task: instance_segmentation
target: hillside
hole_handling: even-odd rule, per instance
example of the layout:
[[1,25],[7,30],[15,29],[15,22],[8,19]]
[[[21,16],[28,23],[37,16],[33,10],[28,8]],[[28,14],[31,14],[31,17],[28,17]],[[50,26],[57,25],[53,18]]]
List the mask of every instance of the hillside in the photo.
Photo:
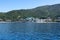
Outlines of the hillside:
[[0,14],[0,18],[5,19],[3,20],[9,19],[13,20],[17,20],[17,17],[20,16],[20,18],[33,17],[37,18],[35,17],[40,18],[47,18],[48,17],[55,18],[59,16],[60,18],[60,4],[54,4],[56,5],[51,5],[41,6],[31,9],[24,9],[18,10],[14,10],[4,13],[1,12]]

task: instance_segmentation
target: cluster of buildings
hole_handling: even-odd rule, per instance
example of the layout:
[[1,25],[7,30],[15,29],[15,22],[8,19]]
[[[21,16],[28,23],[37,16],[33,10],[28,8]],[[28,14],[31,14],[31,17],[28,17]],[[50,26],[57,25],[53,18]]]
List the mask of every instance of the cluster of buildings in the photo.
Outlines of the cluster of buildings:
[[31,22],[42,23],[53,22],[60,22],[60,17],[57,17],[57,18],[53,20],[53,19],[49,17],[45,19],[41,19],[32,17],[28,17],[25,19],[29,22]]
[[29,17],[25,19],[29,22],[33,22],[40,23],[52,22],[52,19],[51,18],[43,19],[36,18],[32,17]]
[[[45,19],[41,19],[32,17],[28,17],[24,19],[22,18],[19,19],[18,22],[30,22],[41,23],[53,22],[51,18],[49,17]],[[60,17],[59,17],[55,19],[54,18],[54,22],[60,22]],[[11,22],[13,21],[8,19],[6,20],[4,21],[6,22]],[[0,19],[0,21],[3,21],[3,19]]]
[[55,19],[56,22],[60,22],[60,17],[59,17]]
[[[7,22],[12,22],[10,21],[12,20],[8,19],[4,21]],[[2,19],[0,19],[1,22],[5,20]]]

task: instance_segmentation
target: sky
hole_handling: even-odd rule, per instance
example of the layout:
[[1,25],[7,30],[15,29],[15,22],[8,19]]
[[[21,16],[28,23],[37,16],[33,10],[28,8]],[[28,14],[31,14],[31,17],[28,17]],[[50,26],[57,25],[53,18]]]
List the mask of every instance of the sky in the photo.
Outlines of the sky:
[[13,10],[25,9],[29,9],[34,8],[40,6],[48,5],[59,4],[60,2],[60,0],[0,0],[0,12],[7,12]]

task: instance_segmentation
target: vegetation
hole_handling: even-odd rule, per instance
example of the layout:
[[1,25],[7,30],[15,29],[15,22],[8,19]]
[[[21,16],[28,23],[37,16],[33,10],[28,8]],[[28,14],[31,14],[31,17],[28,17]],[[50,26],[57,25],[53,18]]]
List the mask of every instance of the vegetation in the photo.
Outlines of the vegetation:
[[19,20],[20,18],[33,17],[37,18],[35,17],[40,18],[44,18],[51,17],[54,21],[55,18],[59,16],[60,18],[60,4],[56,4],[54,5],[50,5],[42,6],[31,9],[24,9],[18,10],[14,10],[4,13],[1,12],[0,14],[0,18],[4,20],[4,21],[8,19],[12,20],[13,21]]

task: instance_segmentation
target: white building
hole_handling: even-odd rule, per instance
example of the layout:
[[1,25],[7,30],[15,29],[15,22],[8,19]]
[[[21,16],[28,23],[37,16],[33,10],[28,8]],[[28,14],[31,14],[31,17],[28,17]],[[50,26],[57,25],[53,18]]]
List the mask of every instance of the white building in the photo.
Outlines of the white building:
[[59,17],[55,19],[56,22],[60,22],[60,17]]
[[30,22],[32,22],[36,19],[33,17],[27,17],[26,20]]
[[3,19],[0,19],[0,21],[3,21]]
[[36,23],[45,23],[46,21],[46,19],[41,19],[37,18],[35,19]]

